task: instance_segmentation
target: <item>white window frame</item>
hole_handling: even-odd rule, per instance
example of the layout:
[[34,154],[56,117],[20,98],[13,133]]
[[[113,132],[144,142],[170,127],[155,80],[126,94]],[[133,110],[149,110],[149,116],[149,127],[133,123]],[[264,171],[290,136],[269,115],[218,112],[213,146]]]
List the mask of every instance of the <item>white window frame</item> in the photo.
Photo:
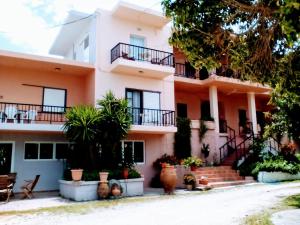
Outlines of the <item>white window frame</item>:
[[134,142],[142,142],[143,144],[143,162],[134,162],[135,164],[140,165],[144,165],[146,160],[145,149],[145,141],[143,140],[123,140],[121,141],[122,153],[122,159],[124,156],[124,142],[132,142],[133,150],[133,160],[134,158]]
[[[53,161],[64,160],[62,159],[56,159],[56,144],[66,144],[70,145],[75,143],[69,142],[61,142],[43,141],[27,141],[25,142],[24,143],[23,160],[26,161]],[[25,159],[25,153],[26,149],[25,148],[26,144],[38,144],[38,158],[36,159]],[[40,144],[53,144],[52,154],[52,158],[50,159],[40,159]]]
[[[67,100],[67,89],[57,88],[47,87],[43,87],[43,101],[42,103],[43,107],[42,111],[44,112],[53,113],[64,113],[65,111]],[[46,89],[51,90],[64,91],[64,104],[63,106],[57,105],[45,104],[45,91]],[[53,112],[51,109],[51,106],[55,107],[53,108],[58,107],[57,110]],[[50,109],[49,111],[49,107],[50,105]]]

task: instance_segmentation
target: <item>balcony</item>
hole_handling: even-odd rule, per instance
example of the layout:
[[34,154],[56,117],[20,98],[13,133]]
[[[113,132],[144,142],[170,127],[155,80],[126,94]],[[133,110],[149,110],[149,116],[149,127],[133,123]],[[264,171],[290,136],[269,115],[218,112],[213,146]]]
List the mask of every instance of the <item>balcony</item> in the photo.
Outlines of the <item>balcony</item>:
[[241,80],[240,74],[234,71],[223,66],[217,69],[215,74],[211,74],[205,69],[198,70],[194,69],[191,65],[187,64],[175,63],[175,89],[183,91],[198,91],[200,86],[203,88],[208,88],[211,86],[215,86],[224,93],[229,95],[235,93],[244,93],[253,92],[262,94],[267,93],[271,90],[268,86],[253,82]]
[[177,131],[177,129],[175,126],[175,111],[154,109],[138,108],[133,107],[128,109],[131,115],[132,123],[131,132],[136,133],[173,133]]
[[51,106],[30,104],[14,103],[0,102],[0,130],[7,130],[30,131],[35,131],[58,132],[62,132],[63,125],[66,120],[65,113],[68,108],[67,107]]
[[172,53],[133,45],[122,43],[118,43],[115,47],[111,49],[111,71],[113,72],[122,73],[139,76],[156,78],[161,79],[173,74],[175,73],[174,66],[174,62]]

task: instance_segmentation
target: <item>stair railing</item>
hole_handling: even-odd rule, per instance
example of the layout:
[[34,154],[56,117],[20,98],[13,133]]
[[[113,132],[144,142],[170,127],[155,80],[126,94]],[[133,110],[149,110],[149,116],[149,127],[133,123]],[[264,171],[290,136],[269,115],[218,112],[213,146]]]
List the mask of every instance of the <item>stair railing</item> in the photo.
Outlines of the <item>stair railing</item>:
[[227,156],[231,154],[235,151],[236,151],[236,139],[235,130],[227,125],[227,123],[225,123],[224,126],[225,127],[228,134],[227,141],[219,148],[220,156],[220,163],[222,163]]

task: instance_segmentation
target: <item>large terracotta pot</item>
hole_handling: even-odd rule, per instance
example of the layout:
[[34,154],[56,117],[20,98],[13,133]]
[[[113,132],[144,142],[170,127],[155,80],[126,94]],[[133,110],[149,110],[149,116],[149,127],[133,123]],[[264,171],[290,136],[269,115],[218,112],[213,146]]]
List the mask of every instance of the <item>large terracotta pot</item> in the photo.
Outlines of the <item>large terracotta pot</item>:
[[166,166],[162,168],[160,175],[160,180],[163,186],[164,190],[164,192],[168,194],[172,194],[175,188],[177,179],[176,168],[175,170],[174,166]]
[[104,182],[100,181],[100,183],[98,187],[97,193],[98,193],[99,198],[104,199],[108,197],[110,192],[108,184],[108,182]]
[[103,182],[107,182],[107,177],[108,179],[109,172],[99,172],[100,181]]
[[73,169],[71,170],[72,180],[75,181],[80,181],[82,177],[83,171],[83,169]]

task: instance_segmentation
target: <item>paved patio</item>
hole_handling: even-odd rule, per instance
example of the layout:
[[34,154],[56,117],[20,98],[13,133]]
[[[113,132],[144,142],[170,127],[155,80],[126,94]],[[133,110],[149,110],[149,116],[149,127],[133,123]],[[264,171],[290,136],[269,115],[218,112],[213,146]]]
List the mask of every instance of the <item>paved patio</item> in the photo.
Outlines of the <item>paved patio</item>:
[[[81,225],[83,224],[96,225],[100,224],[105,225],[140,225],[142,220],[144,225],[159,225],[171,224],[176,225],[201,223],[208,225],[232,225],[239,224],[246,216],[258,213],[264,209],[272,207],[286,197],[291,195],[300,193],[300,183],[291,183],[267,184],[258,184],[222,189],[216,189],[206,192],[189,192],[182,190],[178,190],[175,195],[168,197],[162,197],[162,189],[148,189],[144,197],[129,198],[133,201],[129,201],[125,198],[120,201],[97,201],[84,203],[76,203],[62,199],[53,192],[51,197],[45,193],[39,193],[35,199],[27,200],[13,200],[7,204],[0,204],[0,212],[7,211],[16,210],[15,214],[7,215],[0,215],[0,224],[11,225],[51,225],[55,224],[74,225]],[[47,210],[40,210],[42,207],[52,207],[56,208],[60,206],[59,211]],[[38,209],[39,211],[22,214],[21,210],[31,210]],[[101,202],[109,203],[107,204],[101,204]]]

